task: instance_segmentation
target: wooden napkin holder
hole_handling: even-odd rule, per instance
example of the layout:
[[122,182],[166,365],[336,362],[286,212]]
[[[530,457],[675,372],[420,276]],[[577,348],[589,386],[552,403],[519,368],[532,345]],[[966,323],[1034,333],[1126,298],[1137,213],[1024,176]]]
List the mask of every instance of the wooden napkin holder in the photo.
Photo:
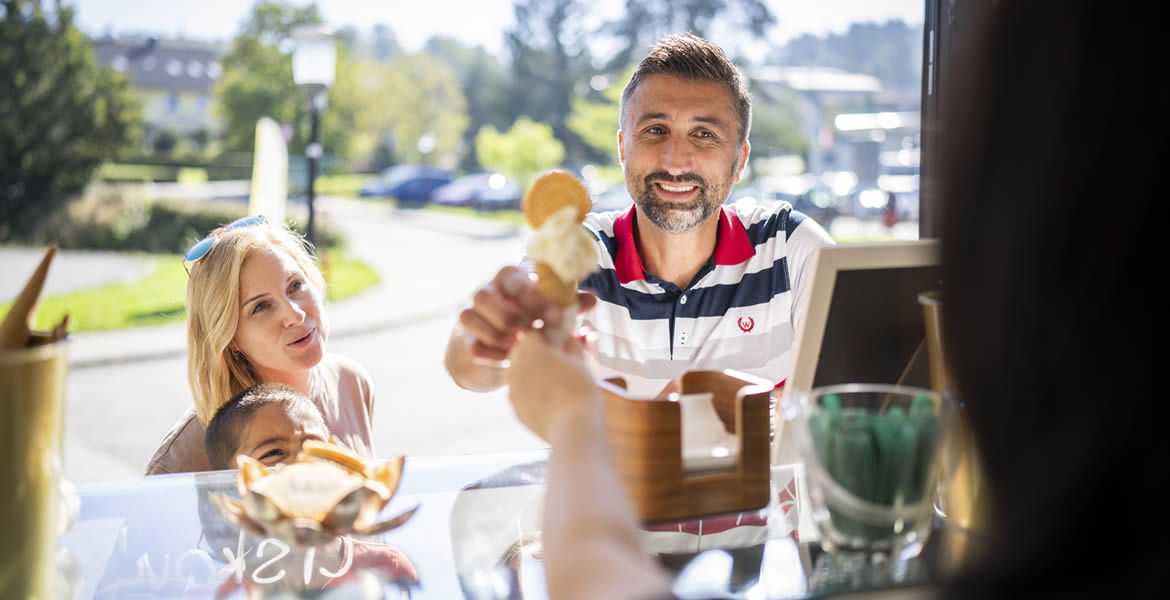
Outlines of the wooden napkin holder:
[[757,509],[768,505],[770,490],[770,398],[772,387],[768,382],[745,373],[724,369],[723,371],[689,371],[680,378],[680,394],[713,393],[715,408],[727,431],[736,435],[739,446],[736,466],[725,471],[688,475],[683,471],[681,413],[679,403],[664,399],[634,397],[627,392],[624,381],[617,377],[600,382],[606,401],[606,424],[611,453],[621,479],[640,519],[645,522],[674,520]]

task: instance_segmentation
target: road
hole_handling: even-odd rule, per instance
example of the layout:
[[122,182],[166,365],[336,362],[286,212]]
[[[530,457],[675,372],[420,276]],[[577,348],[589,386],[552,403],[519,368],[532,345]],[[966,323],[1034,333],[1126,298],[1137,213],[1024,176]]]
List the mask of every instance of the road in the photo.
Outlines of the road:
[[[352,335],[330,342],[330,350],[355,358],[369,370],[375,385],[374,441],[378,455],[452,455],[488,451],[542,447],[542,443],[515,420],[502,390],[481,395],[461,390],[451,382],[441,363],[442,350],[453,318],[436,318],[424,322],[366,335]],[[190,402],[183,358],[166,359],[70,371],[67,389],[65,463],[66,476],[78,481],[139,476],[164,434]]]
[[[148,275],[154,263],[150,256],[146,254],[115,252],[58,250],[51,265],[42,292],[42,298],[116,282],[131,282]],[[18,295],[44,256],[45,248],[0,247],[0,303],[8,302]]]

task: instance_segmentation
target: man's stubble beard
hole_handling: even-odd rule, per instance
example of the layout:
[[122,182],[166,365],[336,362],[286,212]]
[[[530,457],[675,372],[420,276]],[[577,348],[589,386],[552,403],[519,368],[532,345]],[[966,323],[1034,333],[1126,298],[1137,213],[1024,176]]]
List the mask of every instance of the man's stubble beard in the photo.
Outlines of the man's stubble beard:
[[[662,171],[656,171],[644,177],[640,188],[635,196],[636,207],[658,228],[671,233],[683,233],[693,229],[711,217],[728,196],[730,189],[730,184],[713,188],[700,176],[694,173],[672,176]],[[655,193],[653,180],[675,183],[695,183],[699,188],[699,194],[693,201],[682,203],[671,203],[661,200]]]

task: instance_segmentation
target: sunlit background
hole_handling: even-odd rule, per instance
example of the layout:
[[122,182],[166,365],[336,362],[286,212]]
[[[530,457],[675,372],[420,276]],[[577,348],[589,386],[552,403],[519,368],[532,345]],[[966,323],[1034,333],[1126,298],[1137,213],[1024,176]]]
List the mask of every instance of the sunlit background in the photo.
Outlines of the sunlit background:
[[[393,448],[416,454],[457,453],[538,445],[514,420],[506,403],[464,393],[441,370],[442,345],[458,307],[495,268],[522,255],[525,231],[518,204],[533,177],[551,168],[569,169],[587,185],[597,210],[617,210],[630,205],[616,151],[617,97],[632,68],[654,41],[666,33],[691,31],[722,46],[747,75],[755,103],[749,169],[729,200],[786,201],[823,224],[838,241],[917,238],[923,1],[694,0],[503,0],[400,2],[341,0],[298,2],[79,0],[2,0],[0,4],[0,96],[6,100],[0,113],[0,313],[17,293],[44,245],[55,241],[63,250],[52,270],[38,324],[47,328],[67,312],[74,335],[67,415],[67,473],[76,480],[139,473],[163,434],[190,400],[184,373],[182,252],[213,227],[245,214],[255,175],[275,168],[267,152],[257,155],[257,121],[270,118],[287,153],[288,218],[297,228],[306,226],[309,154],[317,158],[315,239],[330,285],[333,350],[357,358],[369,369],[380,393],[374,431],[380,455]],[[316,23],[336,34],[335,77],[319,100],[319,145],[313,144],[311,105],[293,77],[294,30]],[[110,438],[132,421],[136,432]]]
[[[660,1],[508,1],[358,2],[350,0],[253,4],[222,0],[194,3],[143,3],[130,0],[72,0],[77,26],[92,41],[99,63],[127,75],[142,107],[143,135],[138,146],[105,171],[110,176],[166,179],[186,167],[186,177],[200,179],[208,161],[228,168],[208,179],[245,178],[258,116],[270,116],[284,124],[296,158],[307,136],[302,107],[281,54],[291,53],[290,27],[302,23],[324,23],[336,29],[342,50],[322,127],[326,189],[347,194],[362,188],[352,174],[373,174],[399,163],[433,165],[449,171],[449,177],[486,170],[523,182],[542,169],[568,165],[590,182],[602,209],[624,204],[614,146],[615,96],[631,66],[662,33],[691,30],[722,45],[750,77],[756,100],[749,179],[735,194],[791,201],[830,227],[837,216],[912,222],[917,218],[917,174],[923,3],[914,1],[874,2],[855,0],[815,3],[782,0],[715,0],[682,4]],[[476,189],[500,190],[466,179],[467,194],[446,203],[475,204]],[[292,161],[294,192],[303,184],[302,161]],[[511,146],[542,149],[531,156],[518,156]],[[880,230],[846,231],[845,235],[881,235]],[[133,168],[160,164],[165,157],[171,170]],[[365,181],[372,196],[388,193]]]

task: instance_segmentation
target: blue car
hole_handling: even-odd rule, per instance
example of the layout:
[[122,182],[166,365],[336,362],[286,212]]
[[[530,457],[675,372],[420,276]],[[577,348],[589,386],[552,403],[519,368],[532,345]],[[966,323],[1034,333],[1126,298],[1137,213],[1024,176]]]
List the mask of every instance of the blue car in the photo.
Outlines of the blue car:
[[359,191],[361,197],[394,197],[401,206],[418,206],[426,203],[435,189],[450,182],[452,177],[448,171],[423,165],[396,165],[385,170],[377,176],[367,181]]
[[466,175],[436,189],[431,197],[431,202],[440,205],[473,207],[479,210],[516,209],[520,208],[522,195],[516,184],[500,173],[486,172]]

